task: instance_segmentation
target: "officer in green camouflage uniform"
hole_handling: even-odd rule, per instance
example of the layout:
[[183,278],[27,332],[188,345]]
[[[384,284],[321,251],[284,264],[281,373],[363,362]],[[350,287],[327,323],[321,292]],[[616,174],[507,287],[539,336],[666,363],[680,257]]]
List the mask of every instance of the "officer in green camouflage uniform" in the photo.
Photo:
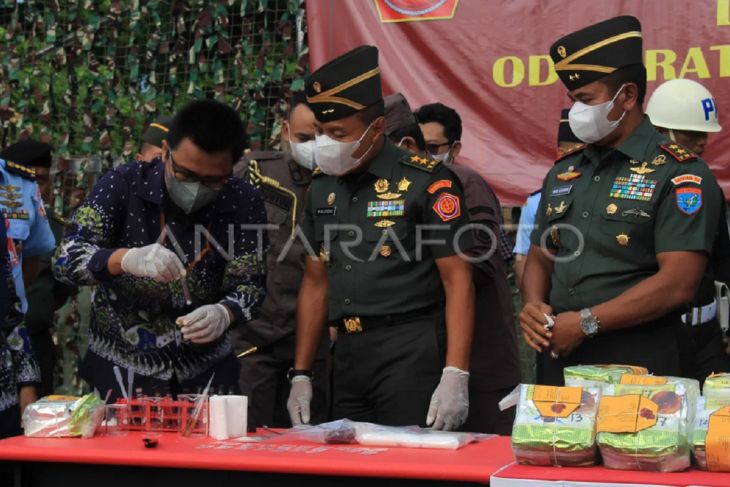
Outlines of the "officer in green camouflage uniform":
[[[691,343],[681,325],[680,313],[696,292],[717,232],[721,201],[719,186],[704,162],[694,154],[658,134],[642,110],[646,79],[642,58],[641,26],[635,17],[616,17],[558,39],[550,51],[559,75],[575,102],[569,117],[574,134],[589,145],[581,146],[564,156],[546,177],[525,273],[525,306],[520,316],[523,335],[530,346],[543,353],[544,383],[561,384],[564,366],[582,363],[623,363],[644,366],[657,375],[688,375],[693,371]],[[551,329],[549,316],[556,322]]]
[[458,253],[470,249],[472,244],[460,183],[440,162],[413,154],[396,147],[383,136],[384,112],[376,47],[362,46],[330,62],[313,73],[306,86],[308,102],[318,120],[315,153],[319,171],[315,171],[305,207],[304,236],[318,257],[308,258],[298,300],[296,366],[289,374],[292,384],[288,405],[293,424],[309,421],[311,396],[311,364],[327,318],[340,327],[334,357],[333,417],[392,425],[431,424],[438,429],[455,429],[463,423],[468,413],[468,366],[473,323],[473,289],[469,265]]

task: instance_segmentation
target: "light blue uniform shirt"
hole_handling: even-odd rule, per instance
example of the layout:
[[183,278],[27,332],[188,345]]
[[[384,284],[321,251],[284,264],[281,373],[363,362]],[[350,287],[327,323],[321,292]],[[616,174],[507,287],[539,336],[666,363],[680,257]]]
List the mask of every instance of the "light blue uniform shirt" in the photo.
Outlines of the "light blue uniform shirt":
[[513,254],[527,255],[531,244],[531,235],[534,228],[536,215],[542,194],[538,192],[528,197],[525,205],[522,209],[517,232],[515,245],[513,250]]
[[22,261],[23,257],[39,256],[53,251],[56,243],[47,218],[37,183],[26,173],[27,169],[23,166],[19,166],[0,159],[0,210],[5,215],[8,238],[13,240],[15,251],[11,251],[11,246],[4,242],[10,252],[12,271],[17,293],[22,305],[22,313],[26,312],[28,307],[22,273]]

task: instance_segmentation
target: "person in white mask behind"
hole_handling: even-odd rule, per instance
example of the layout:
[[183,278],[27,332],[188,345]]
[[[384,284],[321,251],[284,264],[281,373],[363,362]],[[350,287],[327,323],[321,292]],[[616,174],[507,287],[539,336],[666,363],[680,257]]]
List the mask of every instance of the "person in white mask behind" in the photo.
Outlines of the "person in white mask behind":
[[[232,334],[241,369],[240,382],[241,391],[249,397],[250,411],[249,423],[257,427],[287,427],[291,425],[286,407],[290,385],[286,379],[286,371],[292,367],[294,358],[296,307],[297,294],[305,265],[305,248],[301,239],[295,237],[296,227],[301,224],[305,195],[310,185],[312,170],[315,166],[314,158],[315,122],[314,115],[307,105],[304,93],[299,91],[290,101],[287,116],[282,125],[281,138],[282,151],[248,151],[233,172],[258,187],[265,202],[268,222],[272,227],[268,233],[271,247],[267,256],[266,294],[258,316],[245,326],[235,329]],[[315,412],[312,421],[318,423],[326,420],[328,389],[328,378],[326,370],[326,344],[319,347],[314,365]]]
[[462,128],[461,118],[455,110],[441,103],[431,103],[420,107],[415,113],[426,142],[426,149],[435,159],[448,164],[453,163],[459,155],[462,146],[461,142]]
[[377,48],[363,45],[327,63],[312,74],[306,85],[307,101],[316,118],[315,158],[318,165],[304,207],[303,234],[314,252],[307,260],[298,298],[295,363],[288,375],[292,385],[287,407],[293,424],[310,423],[313,411],[313,363],[326,324],[339,328],[334,354],[333,417],[397,426],[417,424],[447,430],[458,428],[467,419],[470,346],[472,337],[474,296],[470,264],[460,256],[473,247],[461,185],[444,164],[397,147],[384,136],[384,109]]
[[692,342],[682,325],[681,314],[696,292],[714,242],[722,206],[720,187],[704,162],[697,155],[657,133],[642,108],[646,87],[646,70],[642,62],[642,35],[639,20],[628,15],[601,22],[558,39],[549,50],[556,70],[574,103],[568,117],[573,134],[587,144],[563,155],[545,179],[523,280],[524,307],[520,316],[522,335],[528,344],[543,355],[543,383],[563,384],[563,367],[579,364],[629,364],[648,368],[653,374],[691,377],[694,371]]

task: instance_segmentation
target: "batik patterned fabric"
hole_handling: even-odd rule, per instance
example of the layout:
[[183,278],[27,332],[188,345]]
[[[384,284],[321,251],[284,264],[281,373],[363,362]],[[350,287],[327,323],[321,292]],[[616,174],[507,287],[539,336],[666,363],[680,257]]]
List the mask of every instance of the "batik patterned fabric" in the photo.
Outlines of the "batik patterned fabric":
[[[18,405],[18,388],[27,385],[34,385],[40,382],[40,369],[32,353],[31,344],[28,333],[22,321],[23,317],[20,300],[16,292],[8,252],[0,252],[0,284],[3,288],[0,294],[4,297],[0,312],[0,413]],[[0,242],[6,242],[5,222],[4,218],[0,214]]]
[[[183,341],[176,319],[205,304],[218,303],[226,305],[235,315],[237,326],[244,326],[253,316],[264,294],[266,235],[262,230],[250,227],[265,225],[266,215],[263,201],[253,187],[238,178],[233,178],[212,204],[187,216],[170,202],[164,188],[164,165],[159,159],[150,164],[134,163],[113,169],[100,180],[87,200],[77,211],[63,241],[54,258],[54,271],[59,280],[78,285],[96,285],[92,299],[89,350],[103,359],[146,376],[168,381],[174,374],[180,381],[196,377],[233,351],[228,332],[211,343],[198,345]],[[176,252],[188,269],[187,280],[194,304],[186,305],[180,281],[162,283],[126,274],[114,277],[107,272],[107,260],[116,249],[146,246],[161,240],[167,248]],[[166,226],[165,237],[160,239],[162,231]]]

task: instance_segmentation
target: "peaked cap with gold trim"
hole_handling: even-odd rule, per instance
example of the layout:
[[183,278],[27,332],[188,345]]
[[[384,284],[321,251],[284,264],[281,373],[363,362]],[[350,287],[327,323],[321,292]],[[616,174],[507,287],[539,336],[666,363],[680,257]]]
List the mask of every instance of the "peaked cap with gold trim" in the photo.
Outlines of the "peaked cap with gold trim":
[[590,26],[562,37],[550,47],[550,55],[554,63],[556,71],[564,85],[571,91],[595,81],[623,67],[643,63],[642,56],[643,51],[641,25],[638,19],[632,16],[620,16]]
[[363,45],[348,52],[332,60],[312,73],[305,87],[307,98],[307,102],[319,122],[326,122],[345,118],[379,102],[383,99],[380,72],[378,65],[378,49],[373,46]]

